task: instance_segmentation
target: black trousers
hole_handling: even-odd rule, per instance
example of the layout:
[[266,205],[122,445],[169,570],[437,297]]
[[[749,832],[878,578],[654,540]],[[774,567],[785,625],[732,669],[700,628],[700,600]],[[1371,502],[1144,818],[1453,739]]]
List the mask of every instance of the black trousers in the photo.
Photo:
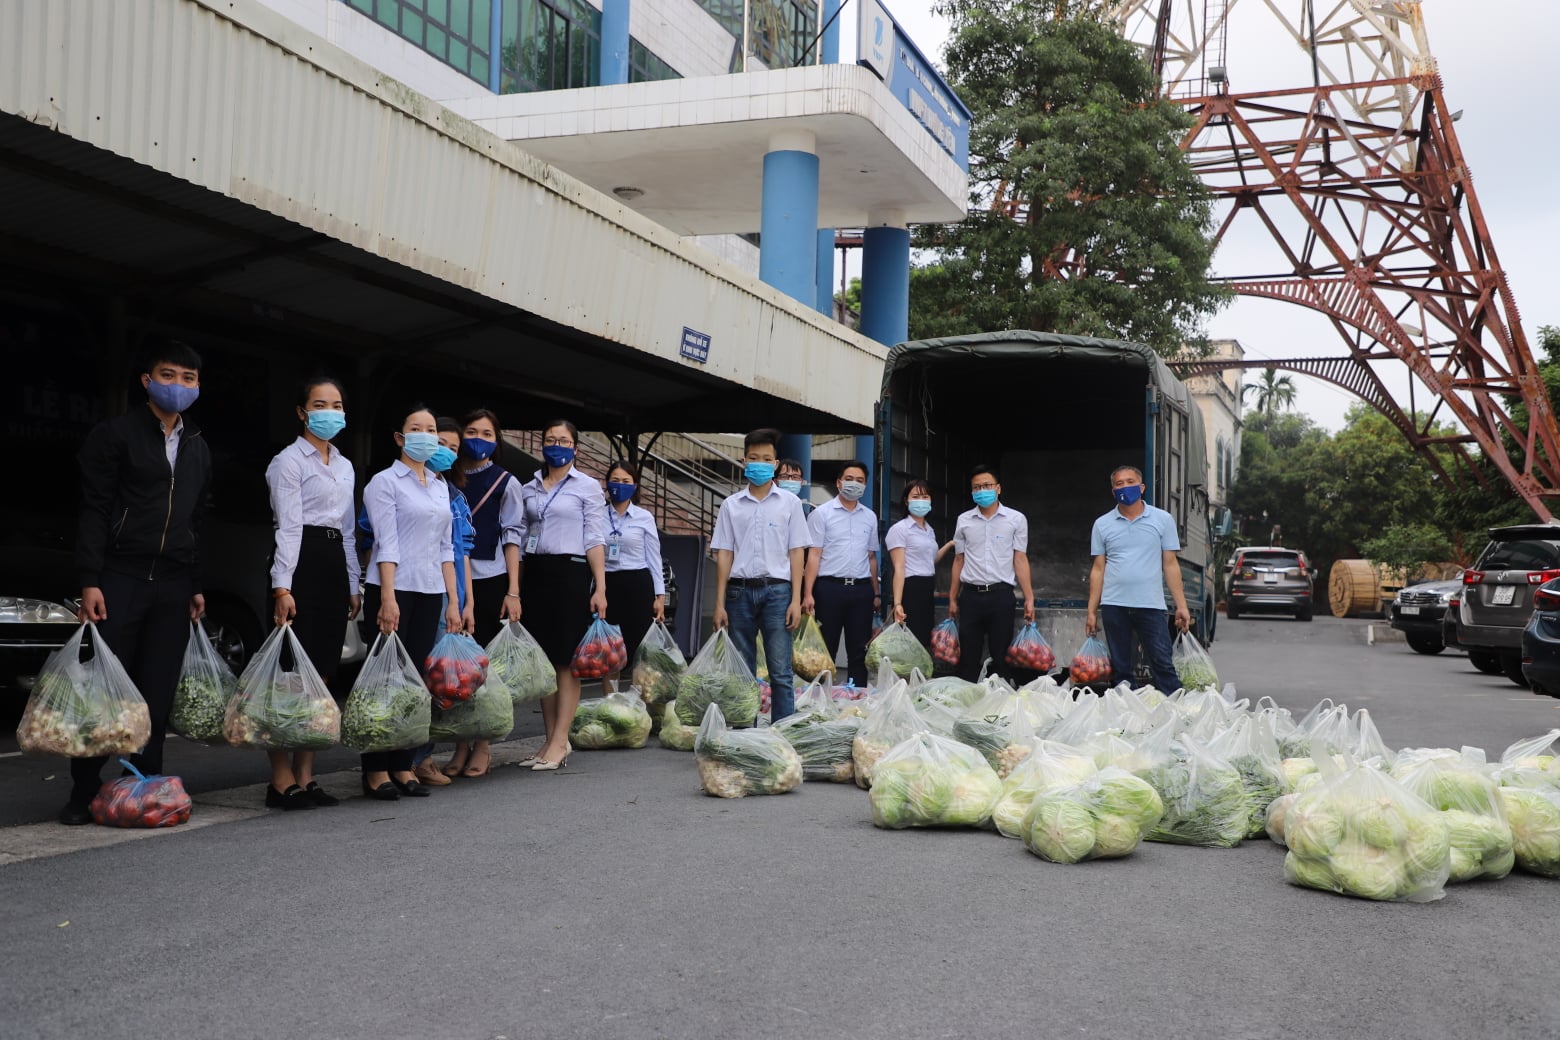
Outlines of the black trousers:
[[[97,625],[98,633],[118,658],[148,706],[152,733],[146,747],[129,758],[145,775],[163,772],[163,748],[173,696],[190,634],[189,602],[194,588],[187,572],[153,580],[105,571],[99,579],[108,617]],[[71,759],[72,803],[86,805],[101,787],[101,771],[109,756]]]
[[866,663],[866,649],[874,624],[873,592],[870,578],[861,578],[849,585],[840,580],[820,576],[815,581],[813,589],[816,616],[824,641],[832,660],[837,653],[842,632],[844,636],[848,677],[859,688],[867,687],[869,680]]
[[[443,596],[439,594],[397,591],[395,597],[400,610],[398,634],[411,659],[422,672],[425,661],[443,630],[442,613]],[[403,772],[412,770],[415,747],[360,754],[361,769],[365,774],[378,771]],[[378,584],[367,584],[365,588],[362,616],[377,630],[376,618],[381,604],[381,590]]]
[[606,575],[606,591],[610,612],[609,619],[622,630],[630,667],[652,621],[654,598],[654,585],[651,573],[648,569],[608,571]]
[[990,585],[985,592],[971,585],[962,585],[958,599],[958,624],[960,644],[960,660],[956,675],[968,681],[976,680],[986,658],[993,660],[990,674],[1009,675],[1011,670],[1005,663],[1006,651],[1013,638],[1015,606],[1012,584]]
[[934,576],[905,576],[903,583],[903,600],[901,604],[906,614],[906,625],[921,643],[923,647],[930,648],[934,614]]

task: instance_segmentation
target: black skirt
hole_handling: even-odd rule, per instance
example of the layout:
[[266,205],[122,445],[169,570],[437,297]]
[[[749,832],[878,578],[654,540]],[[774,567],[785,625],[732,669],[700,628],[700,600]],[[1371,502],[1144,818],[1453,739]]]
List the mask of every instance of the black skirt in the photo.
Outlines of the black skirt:
[[649,568],[635,570],[609,571],[606,575],[606,592],[608,604],[608,620],[622,630],[630,664],[651,623],[654,598],[654,584]]
[[522,623],[546,652],[548,659],[556,666],[568,666],[592,621],[590,606],[592,580],[590,568],[584,557],[561,555],[528,555],[523,559],[521,589],[523,610]]
[[500,616],[509,588],[508,574],[504,573],[488,578],[473,578],[472,587],[475,627],[474,638],[485,647],[497,635],[502,625]]
[[934,612],[934,576],[906,576],[903,585],[903,608],[906,614],[906,625],[925,648],[930,649]]
[[350,595],[344,545],[339,531],[331,528],[305,526],[303,530],[291,588],[296,610],[292,625],[293,631],[317,672],[327,681],[339,670],[350,606]]

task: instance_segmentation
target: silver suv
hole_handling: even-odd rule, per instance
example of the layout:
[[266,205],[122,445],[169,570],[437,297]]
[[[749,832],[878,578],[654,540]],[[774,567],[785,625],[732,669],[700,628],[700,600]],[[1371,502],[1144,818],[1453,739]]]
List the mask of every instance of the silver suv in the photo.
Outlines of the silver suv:
[[1521,636],[1533,610],[1533,593],[1541,584],[1560,575],[1560,524],[1546,523],[1490,529],[1491,540],[1473,566],[1463,574],[1463,590],[1456,623],[1457,642],[1472,655],[1493,655],[1499,659],[1502,672],[1517,685],[1528,686],[1521,669]]

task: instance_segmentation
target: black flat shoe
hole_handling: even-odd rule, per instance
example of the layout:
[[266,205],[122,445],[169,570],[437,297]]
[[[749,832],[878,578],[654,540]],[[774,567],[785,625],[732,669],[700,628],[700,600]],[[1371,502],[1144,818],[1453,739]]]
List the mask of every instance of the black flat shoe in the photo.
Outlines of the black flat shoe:
[[281,808],[286,811],[311,810],[315,808],[313,801],[299,785],[292,785],[283,792],[277,792],[274,786],[268,785],[266,790],[265,804],[267,808]]
[[400,794],[409,797],[427,797],[431,795],[431,789],[414,779],[408,782],[403,782],[392,776],[391,782]]
[[68,826],[78,826],[92,823],[93,822],[88,806],[69,802],[60,812],[58,818],[60,824]]
[[340,804],[339,799],[329,794],[316,781],[312,781],[303,789],[316,806],[325,807],[336,806]]
[[369,783],[365,777],[362,782],[364,796],[372,800],[393,801],[400,799],[392,783],[384,783],[375,788],[370,787]]

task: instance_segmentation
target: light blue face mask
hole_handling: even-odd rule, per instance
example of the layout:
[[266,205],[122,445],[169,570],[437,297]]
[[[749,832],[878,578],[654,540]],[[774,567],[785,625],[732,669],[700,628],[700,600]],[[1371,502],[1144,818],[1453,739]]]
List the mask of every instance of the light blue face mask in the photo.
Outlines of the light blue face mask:
[[922,518],[926,517],[931,512],[932,504],[931,500],[927,499],[911,499],[908,504],[908,510],[911,515],[915,517]]
[[801,480],[786,479],[777,481],[777,485],[782,489],[796,495],[800,496],[803,488],[803,484]]
[[768,483],[773,479],[777,466],[774,462],[750,462],[745,463],[744,470],[744,477],[751,486],[761,486]]
[[442,473],[450,469],[454,464],[457,458],[457,452],[441,444],[431,457],[427,461],[428,468],[438,473]]
[[306,425],[309,432],[323,440],[330,441],[346,427],[345,412],[333,410],[317,410],[306,413]]
[[998,492],[994,489],[984,489],[972,492],[972,498],[976,506],[984,509],[989,507],[996,503],[998,499]]
[[441,446],[438,440],[437,434],[429,432],[412,432],[403,434],[404,444],[404,453],[408,458],[418,462],[427,462],[434,456]]

